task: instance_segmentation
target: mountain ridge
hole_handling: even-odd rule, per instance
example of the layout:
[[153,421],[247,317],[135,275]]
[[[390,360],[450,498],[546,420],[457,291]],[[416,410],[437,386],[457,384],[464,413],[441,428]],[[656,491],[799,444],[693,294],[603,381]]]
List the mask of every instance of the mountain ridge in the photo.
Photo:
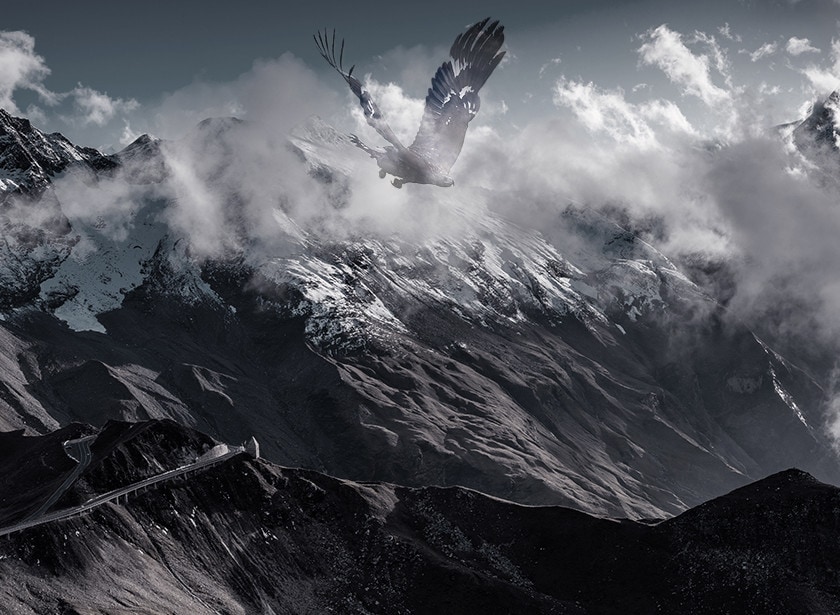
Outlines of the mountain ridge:
[[[573,509],[549,506],[525,506],[459,487],[404,487],[392,484],[351,482],[308,470],[281,467],[241,454],[189,478],[103,505],[83,516],[24,530],[0,542],[0,593],[8,606],[23,614],[55,610],[176,609],[195,613],[230,612],[461,613],[505,613],[526,608],[531,612],[590,614],[676,612],[696,614],[728,612],[779,613],[831,613],[840,602],[836,573],[840,564],[833,543],[840,490],[798,470],[787,470],[717,498],[672,519],[639,521],[592,516]],[[169,420],[141,423],[111,422],[100,430],[82,426],[62,430],[66,435],[93,434],[94,458],[65,502],[79,501],[196,458],[216,443]],[[50,435],[37,437],[45,445],[26,446],[32,458],[61,442]],[[14,462],[8,448],[3,450],[0,467]],[[1,485],[0,501],[7,501],[10,487]]]
[[[61,240],[48,238],[13,262],[32,262],[40,274],[21,276],[28,291],[5,316],[8,395],[0,396],[0,413],[6,426],[41,432],[75,420],[90,423],[170,417],[229,442],[259,434],[267,458],[359,480],[381,480],[408,485],[459,484],[520,502],[563,504],[604,515],[651,517],[677,513],[722,490],[794,464],[828,479],[837,476],[835,452],[822,426],[820,385],[787,364],[744,326],[722,325],[717,304],[652,245],[591,209],[562,205],[541,232],[522,225],[480,191],[464,189],[436,210],[444,231],[418,236],[410,233],[326,234],[281,202],[269,210],[259,243],[251,221],[243,217],[248,202],[226,180],[223,162],[256,138],[247,122],[207,122],[176,145],[145,138],[109,159],[123,166],[104,172],[60,177],[53,195],[35,205],[70,211]],[[218,255],[203,256],[171,221],[182,202],[166,193],[169,179],[185,175],[220,188],[230,238]],[[344,159],[342,140],[318,122],[293,138],[301,164],[339,217],[347,207],[348,168],[331,162]],[[88,210],[69,207],[80,194],[92,202],[116,194],[120,210],[103,209],[102,220]],[[190,156],[195,144],[222,156],[202,168]],[[415,210],[408,223],[423,225],[429,212]],[[53,258],[43,266],[44,245]],[[299,148],[303,134],[312,147]]]

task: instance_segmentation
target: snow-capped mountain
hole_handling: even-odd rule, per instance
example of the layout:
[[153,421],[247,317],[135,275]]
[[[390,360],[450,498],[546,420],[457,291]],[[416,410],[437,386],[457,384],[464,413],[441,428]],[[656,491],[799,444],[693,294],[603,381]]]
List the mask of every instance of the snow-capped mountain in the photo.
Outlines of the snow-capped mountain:
[[13,117],[0,108],[0,189],[5,203],[10,196],[21,194],[37,196],[48,188],[51,178],[65,170],[69,165],[78,164],[86,166],[95,171],[106,171],[117,166],[116,161],[91,148],[75,146],[62,135],[58,133],[46,134],[33,127],[28,119]]
[[[823,392],[817,383],[744,326],[721,325],[719,306],[655,248],[596,211],[558,199],[545,226],[523,225],[501,196],[466,188],[447,193],[439,206],[404,211],[409,229],[432,228],[429,232],[363,232],[349,224],[343,233],[324,232],[330,218],[352,208],[353,147],[344,137],[318,120],[297,130],[283,149],[329,206],[313,217],[277,198],[249,218],[242,211],[254,200],[234,163],[252,135],[247,123],[229,120],[205,121],[180,142],[166,144],[144,136],[104,164],[90,152],[9,120],[39,146],[38,157],[64,160],[62,152],[89,152],[55,180],[46,172],[42,200],[26,204],[27,212],[61,213],[63,226],[1,260],[5,302],[0,410],[1,425],[41,433],[76,420],[98,425],[109,419],[171,418],[232,443],[257,433],[267,458],[356,480],[383,480],[409,485],[461,485],[524,503],[566,505],[594,513],[640,517],[677,513],[721,492],[794,465],[827,480],[840,480],[834,451],[823,427]],[[192,194],[226,231],[211,254],[190,232],[202,217],[183,219]],[[205,153],[198,163],[180,156],[191,148]]]
[[817,101],[813,106],[809,115],[803,120],[795,125],[793,132],[794,141],[800,149],[809,149],[815,146],[825,148],[835,152],[840,150],[840,135],[837,130],[840,125],[840,91],[834,91],[825,101]]

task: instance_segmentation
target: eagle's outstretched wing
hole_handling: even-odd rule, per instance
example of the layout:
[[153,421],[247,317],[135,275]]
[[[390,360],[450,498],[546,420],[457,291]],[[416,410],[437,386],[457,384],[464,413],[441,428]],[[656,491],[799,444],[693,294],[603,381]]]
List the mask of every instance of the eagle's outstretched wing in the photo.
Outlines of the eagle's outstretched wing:
[[393,131],[384,119],[378,107],[370,96],[369,92],[363,89],[361,82],[352,75],[355,65],[345,72],[343,68],[343,62],[344,40],[342,38],[338,61],[336,61],[335,31],[334,29],[330,38],[326,29],[313,36],[318,47],[321,55],[345,80],[354,94],[358,97],[368,124],[374,128],[382,137],[399,149],[405,149],[405,147],[399,140]]
[[505,55],[500,49],[504,41],[503,28],[498,21],[489,22],[489,17],[475,24],[455,39],[450,52],[452,60],[444,62],[437,70],[426,98],[424,114],[418,134],[409,149],[420,155],[446,173],[451,169],[462,148],[468,124],[478,111],[480,104],[478,92]]

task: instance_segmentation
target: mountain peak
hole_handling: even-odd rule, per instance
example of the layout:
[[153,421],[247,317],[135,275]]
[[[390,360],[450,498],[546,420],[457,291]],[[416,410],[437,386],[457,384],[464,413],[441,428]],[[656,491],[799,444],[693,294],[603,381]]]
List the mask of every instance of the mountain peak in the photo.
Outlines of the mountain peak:
[[50,182],[50,178],[63,171],[72,164],[81,164],[96,169],[103,169],[114,166],[115,163],[95,149],[76,146],[60,133],[47,134],[34,127],[28,119],[12,116],[7,111],[0,109],[0,200],[5,201],[10,195],[19,194],[30,196],[38,196],[46,190]]
[[215,117],[207,118],[198,123],[194,131],[201,133],[205,133],[209,132],[213,134],[219,134],[236,127],[242,126],[246,121],[232,116],[225,117]]
[[838,120],[840,120],[840,91],[834,91],[826,99],[815,102],[810,113],[793,131],[793,140],[797,147],[802,151],[806,152],[816,150],[838,151]]
[[676,517],[673,521],[679,524],[690,524],[701,523],[705,519],[715,519],[754,516],[762,517],[779,510],[794,510],[797,501],[818,499],[826,495],[831,496],[837,493],[837,488],[821,482],[809,473],[797,468],[791,468],[776,473],[737,489],[694,508]]
[[144,133],[135,139],[128,147],[145,145],[155,140],[152,136],[147,133]]
[[32,132],[32,127],[31,122],[26,118],[20,118],[13,116],[3,109],[0,109],[0,130],[6,132],[10,129],[25,132]]

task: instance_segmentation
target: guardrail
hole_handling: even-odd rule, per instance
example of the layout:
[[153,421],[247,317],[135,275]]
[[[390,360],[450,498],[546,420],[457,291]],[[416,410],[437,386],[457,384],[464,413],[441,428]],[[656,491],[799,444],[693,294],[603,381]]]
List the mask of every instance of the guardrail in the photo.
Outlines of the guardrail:
[[97,496],[76,507],[45,514],[35,519],[28,519],[19,523],[0,529],[0,537],[9,536],[17,532],[50,522],[66,519],[82,515],[106,503],[115,501],[119,502],[120,498],[126,499],[131,495],[141,491],[145,491],[159,483],[203,470],[223,462],[245,451],[242,447],[232,448],[223,455],[199,460],[191,464],[153,476],[133,484]]

